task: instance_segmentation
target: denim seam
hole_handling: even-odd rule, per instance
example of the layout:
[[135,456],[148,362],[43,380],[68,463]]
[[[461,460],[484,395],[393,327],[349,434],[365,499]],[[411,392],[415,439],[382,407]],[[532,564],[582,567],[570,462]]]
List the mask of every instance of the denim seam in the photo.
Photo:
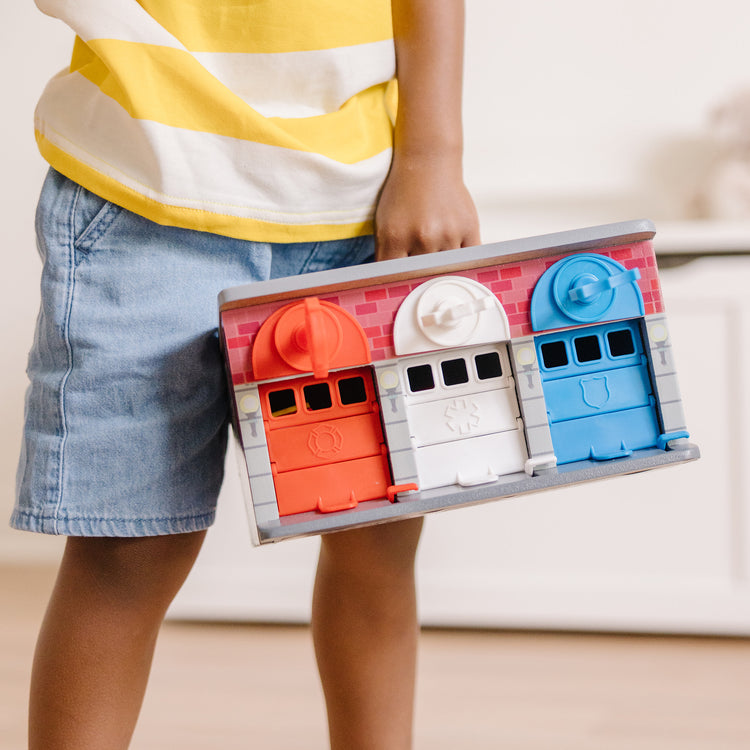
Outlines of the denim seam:
[[74,247],[75,241],[74,218],[78,201],[83,189],[78,185],[71,205],[68,220],[68,226],[69,240],[67,244],[68,254],[67,262],[68,276],[66,305],[62,333],[62,338],[65,343],[67,358],[67,368],[60,382],[58,405],[59,403],[61,435],[58,460],[58,484],[53,517],[54,533],[59,533],[58,524],[63,498],[63,489],[65,473],[65,452],[68,434],[68,428],[66,414],[66,386],[73,369],[73,353],[70,338],[70,326],[72,313],[75,282],[75,267]]
[[[109,536],[126,537],[183,533],[187,531],[195,531],[208,528],[215,520],[215,509],[202,513],[193,513],[173,516],[104,518],[97,516],[75,515],[56,518],[47,514],[15,509],[11,517],[11,526],[17,529],[59,536]],[[138,532],[133,534],[133,528],[138,528]]]
[[313,261],[321,244],[316,242],[313,246],[304,262],[301,267],[300,274],[304,274],[307,273]]
[[[148,523],[153,522],[194,520],[206,518],[215,515],[215,509],[206,512],[153,516],[109,516],[78,514],[56,514],[52,519],[55,523],[55,533],[59,533],[57,527],[58,520],[78,522],[95,522],[114,523],[118,522],[131,523]],[[48,518],[47,514],[24,510],[19,510],[15,513],[18,517],[31,518],[43,521]]]

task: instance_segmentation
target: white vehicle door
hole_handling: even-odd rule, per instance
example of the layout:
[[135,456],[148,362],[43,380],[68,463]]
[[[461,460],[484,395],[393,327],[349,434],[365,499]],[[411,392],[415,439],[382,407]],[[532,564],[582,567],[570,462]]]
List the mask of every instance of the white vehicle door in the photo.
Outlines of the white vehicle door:
[[468,486],[497,480],[499,476],[524,471],[527,452],[520,412],[505,342],[449,350],[403,358],[400,363],[406,388],[407,416],[412,444],[416,453],[420,490],[453,485]]

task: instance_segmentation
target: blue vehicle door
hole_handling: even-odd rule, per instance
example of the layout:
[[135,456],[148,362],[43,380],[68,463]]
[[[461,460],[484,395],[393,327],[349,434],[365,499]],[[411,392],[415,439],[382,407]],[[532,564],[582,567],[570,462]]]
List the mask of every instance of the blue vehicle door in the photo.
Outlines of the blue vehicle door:
[[639,320],[635,319],[565,330],[537,336],[535,341],[554,450],[559,464],[588,459],[603,460],[627,456],[635,450],[656,446],[660,431],[654,395],[644,348]]

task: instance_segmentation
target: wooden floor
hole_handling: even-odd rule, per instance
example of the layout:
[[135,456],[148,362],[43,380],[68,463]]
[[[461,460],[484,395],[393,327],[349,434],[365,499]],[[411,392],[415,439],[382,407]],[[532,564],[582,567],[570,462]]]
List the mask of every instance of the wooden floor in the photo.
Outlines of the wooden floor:
[[[750,746],[750,640],[498,632],[463,632],[426,630],[421,643],[416,750],[747,750]],[[322,702],[307,628],[262,626],[168,623],[164,628],[142,717],[132,750],[247,750],[325,750],[326,744]],[[0,637],[0,750],[21,750],[25,745],[25,712],[29,665],[36,631],[52,580],[51,570],[0,568],[0,599],[3,603]]]

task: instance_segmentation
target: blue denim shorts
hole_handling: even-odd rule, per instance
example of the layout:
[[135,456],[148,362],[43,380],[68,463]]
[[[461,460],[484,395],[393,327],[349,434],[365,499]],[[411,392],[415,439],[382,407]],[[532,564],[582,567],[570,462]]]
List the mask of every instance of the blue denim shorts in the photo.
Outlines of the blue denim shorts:
[[233,285],[372,261],[374,246],[372,236],[340,241],[278,245],[244,241],[206,233],[158,225],[99,198],[52,170],[45,181],[37,212],[38,247],[43,261],[41,304],[34,343],[29,358],[24,438],[17,478],[17,500],[10,524],[17,528],[46,533],[80,536],[148,536],[196,531],[211,525],[222,479],[230,409],[217,331],[217,294]]

